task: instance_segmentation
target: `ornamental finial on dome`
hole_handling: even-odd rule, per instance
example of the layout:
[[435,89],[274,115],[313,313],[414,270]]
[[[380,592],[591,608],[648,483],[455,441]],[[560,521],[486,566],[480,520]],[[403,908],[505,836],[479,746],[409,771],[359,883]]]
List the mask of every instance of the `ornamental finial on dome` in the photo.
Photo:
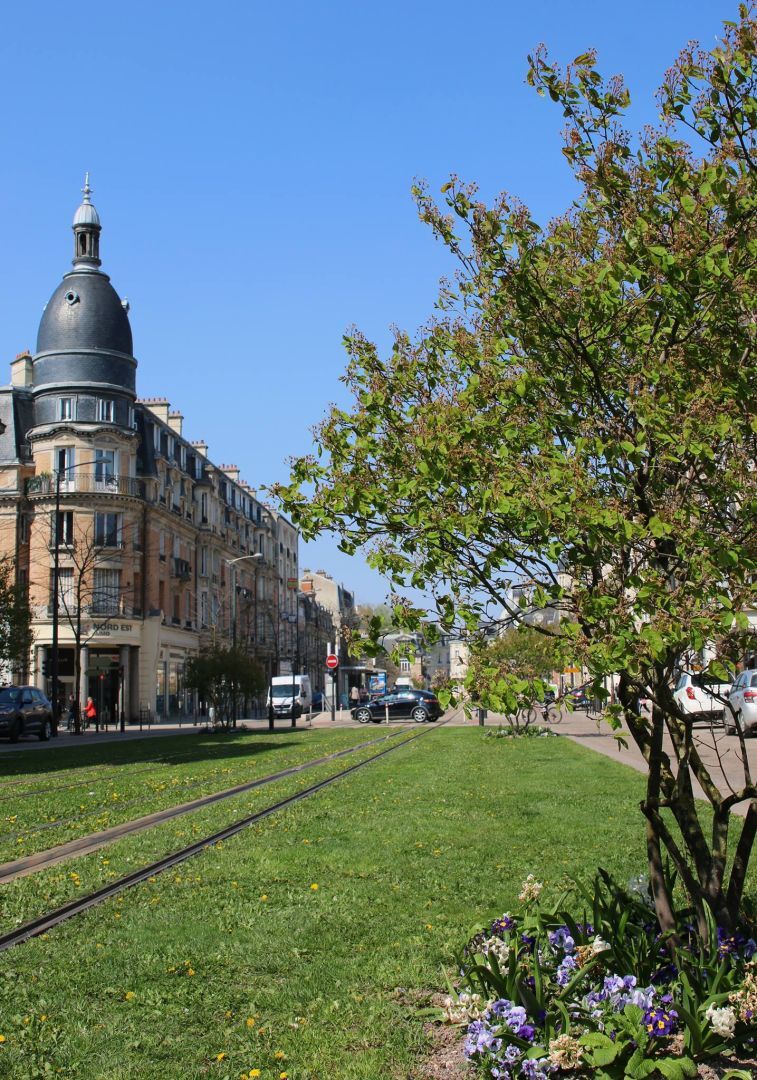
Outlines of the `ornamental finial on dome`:
[[75,268],[95,269],[100,266],[99,251],[99,235],[101,228],[98,212],[91,201],[92,189],[89,182],[89,173],[86,171],[83,192],[83,200],[76,212],[73,221],[73,228],[75,235],[75,256],[73,262]]

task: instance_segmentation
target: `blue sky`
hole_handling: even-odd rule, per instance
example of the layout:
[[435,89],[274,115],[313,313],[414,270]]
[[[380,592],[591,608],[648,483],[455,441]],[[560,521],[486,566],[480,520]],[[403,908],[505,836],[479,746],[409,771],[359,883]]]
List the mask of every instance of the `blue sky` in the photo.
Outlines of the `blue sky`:
[[[479,183],[485,198],[505,187],[525,201],[543,222],[570,202],[573,181],[560,153],[561,111],[525,86],[526,56],[540,40],[560,62],[594,45],[604,73],[623,72],[632,93],[635,127],[655,118],[653,95],[665,69],[690,37],[712,46],[724,19],[736,17],[736,0],[640,0],[626,5],[580,0],[366,3],[136,2],[127,5],[13,4],[5,8],[0,63],[4,107],[1,182],[5,242],[0,274],[0,339],[7,363],[26,346],[34,350],[40,312],[72,258],[71,220],[87,169],[103,224],[100,254],[118,292],[130,300],[140,396],[166,396],[185,416],[185,435],[208,440],[213,461],[238,464],[253,487],[287,477],[286,457],[311,449],[311,429],[331,401],[343,401],[341,335],[353,323],[384,346],[392,323],[413,330],[431,313],[439,278],[453,269],[443,250],[418,220],[409,192],[414,177],[425,177],[436,191],[452,172]],[[387,587],[362,561],[338,554],[334,540],[324,538],[304,551],[301,565],[325,568],[357,591],[359,601],[381,601]]]

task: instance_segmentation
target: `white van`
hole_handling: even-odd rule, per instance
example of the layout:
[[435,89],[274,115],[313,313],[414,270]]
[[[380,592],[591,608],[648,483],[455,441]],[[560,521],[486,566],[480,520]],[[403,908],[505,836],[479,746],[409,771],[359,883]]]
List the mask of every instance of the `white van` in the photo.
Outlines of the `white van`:
[[267,705],[269,707],[273,703],[274,716],[291,716],[292,710],[292,696],[294,688],[295,700],[295,715],[300,716],[305,712],[309,712],[312,706],[312,691],[310,678],[307,674],[279,675],[272,678]]

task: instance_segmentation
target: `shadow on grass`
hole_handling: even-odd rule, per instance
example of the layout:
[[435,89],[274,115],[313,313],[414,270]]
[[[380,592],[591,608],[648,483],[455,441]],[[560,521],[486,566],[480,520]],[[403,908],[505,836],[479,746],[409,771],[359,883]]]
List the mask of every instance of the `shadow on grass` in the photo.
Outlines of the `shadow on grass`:
[[[193,739],[186,736],[134,739],[119,743],[113,742],[61,747],[54,742],[43,750],[28,752],[18,751],[3,757],[0,750],[0,774],[3,779],[32,773],[40,775],[53,774],[62,770],[84,769],[99,765],[158,764],[170,765],[175,762],[238,760],[255,757],[293,745],[288,739],[292,734],[292,729],[275,732],[254,733],[249,731],[233,731],[226,733],[200,733]],[[261,735],[269,737],[261,742]]]

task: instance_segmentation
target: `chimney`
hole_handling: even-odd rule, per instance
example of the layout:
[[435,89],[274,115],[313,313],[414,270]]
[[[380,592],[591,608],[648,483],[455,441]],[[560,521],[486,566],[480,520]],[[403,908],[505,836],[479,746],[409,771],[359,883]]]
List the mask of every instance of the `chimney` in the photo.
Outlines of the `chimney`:
[[195,440],[191,441],[191,445],[203,456],[207,457],[208,451],[208,444],[201,440]]
[[32,385],[32,357],[28,350],[16,355],[15,360],[11,362],[11,385],[19,387],[27,387]]
[[184,415],[177,411],[168,414],[168,424],[178,435],[182,435],[182,427]]
[[169,420],[169,403],[168,399],[162,398],[146,398],[142,399],[138,399],[138,403],[142,404],[162,422],[168,424]]
[[239,483],[240,474],[241,470],[237,465],[231,464],[229,465],[220,465],[220,470],[230,479],[235,483]]

